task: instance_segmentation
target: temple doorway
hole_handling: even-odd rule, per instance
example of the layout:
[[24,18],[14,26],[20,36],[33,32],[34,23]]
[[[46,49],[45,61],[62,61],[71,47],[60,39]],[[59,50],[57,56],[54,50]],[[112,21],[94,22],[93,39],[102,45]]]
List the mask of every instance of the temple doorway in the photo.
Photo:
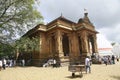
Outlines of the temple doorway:
[[79,52],[81,56],[82,54],[82,42],[79,36],[78,39],[79,43],[78,41],[79,45]]
[[67,35],[65,34],[64,34],[62,39],[63,49],[64,56],[69,56],[69,39]]

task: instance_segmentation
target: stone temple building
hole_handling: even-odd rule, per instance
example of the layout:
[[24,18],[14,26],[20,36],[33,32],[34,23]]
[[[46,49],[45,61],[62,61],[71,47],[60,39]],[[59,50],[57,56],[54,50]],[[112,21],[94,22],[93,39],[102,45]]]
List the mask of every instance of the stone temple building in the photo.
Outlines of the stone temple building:
[[94,25],[91,22],[88,17],[88,12],[84,13],[84,17],[79,19],[77,23],[74,22],[69,20],[62,16],[61,16],[56,19],[45,25],[44,24],[40,24],[35,27],[27,32],[24,36],[33,37],[38,36],[40,41],[39,42],[39,50],[33,53],[32,54],[32,60],[35,66],[36,65],[40,65],[44,63],[47,60],[51,58],[55,58],[56,59],[62,63],[63,62],[72,61],[80,61],[82,64],[82,62],[85,57],[85,56],[89,56],[93,54],[94,53],[98,53],[97,46],[96,34],[98,33],[95,29]]

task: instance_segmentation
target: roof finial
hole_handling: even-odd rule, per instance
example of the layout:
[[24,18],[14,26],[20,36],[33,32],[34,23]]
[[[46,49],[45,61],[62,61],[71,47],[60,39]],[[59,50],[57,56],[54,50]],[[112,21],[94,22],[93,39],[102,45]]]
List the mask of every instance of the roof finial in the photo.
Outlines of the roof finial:
[[86,11],[88,10],[84,8],[84,13],[89,13]]
[[87,9],[84,8],[84,15],[87,16],[88,14]]
[[61,17],[63,17],[63,14],[61,12]]

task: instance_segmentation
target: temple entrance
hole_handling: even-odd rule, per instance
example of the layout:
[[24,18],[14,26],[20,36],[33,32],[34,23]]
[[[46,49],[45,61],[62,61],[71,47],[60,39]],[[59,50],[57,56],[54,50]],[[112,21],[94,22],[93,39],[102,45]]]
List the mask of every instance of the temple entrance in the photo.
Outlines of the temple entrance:
[[67,35],[65,33],[63,36],[62,42],[63,46],[63,50],[64,56],[69,56],[69,39]]
[[79,50],[81,56],[82,54],[82,42],[80,38],[81,37],[78,37],[79,45]]

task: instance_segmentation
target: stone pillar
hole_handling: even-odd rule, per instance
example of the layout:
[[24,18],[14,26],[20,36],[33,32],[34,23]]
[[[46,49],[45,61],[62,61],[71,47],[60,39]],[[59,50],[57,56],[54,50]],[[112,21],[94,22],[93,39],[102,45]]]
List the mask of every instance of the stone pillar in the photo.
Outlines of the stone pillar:
[[49,49],[48,47],[48,52],[50,55],[50,57],[53,57],[52,48],[52,41],[50,40],[52,40],[51,36],[49,36],[48,41],[48,45]]
[[49,35],[47,41],[48,39],[48,43],[47,47],[49,47],[48,50],[49,57],[54,57],[56,51],[56,47],[54,46],[56,46],[55,39],[55,35],[51,34],[53,35]]
[[63,54],[62,41],[62,36],[60,31],[58,30],[56,34],[56,44],[57,50],[56,50],[59,56],[59,57],[63,57],[64,55]]
[[88,36],[88,52],[91,53],[90,46],[90,40]]
[[83,32],[80,37],[82,42],[82,55],[87,55],[85,56],[89,55],[88,52],[89,52],[88,49],[88,40],[87,33],[85,32]]
[[71,35],[68,35],[69,45],[69,57],[71,55],[72,51],[72,43],[71,39],[72,39]]
[[92,44],[93,48],[92,46],[93,50],[93,53],[98,53],[97,42],[97,40],[96,35],[94,35],[92,36],[93,40]]

